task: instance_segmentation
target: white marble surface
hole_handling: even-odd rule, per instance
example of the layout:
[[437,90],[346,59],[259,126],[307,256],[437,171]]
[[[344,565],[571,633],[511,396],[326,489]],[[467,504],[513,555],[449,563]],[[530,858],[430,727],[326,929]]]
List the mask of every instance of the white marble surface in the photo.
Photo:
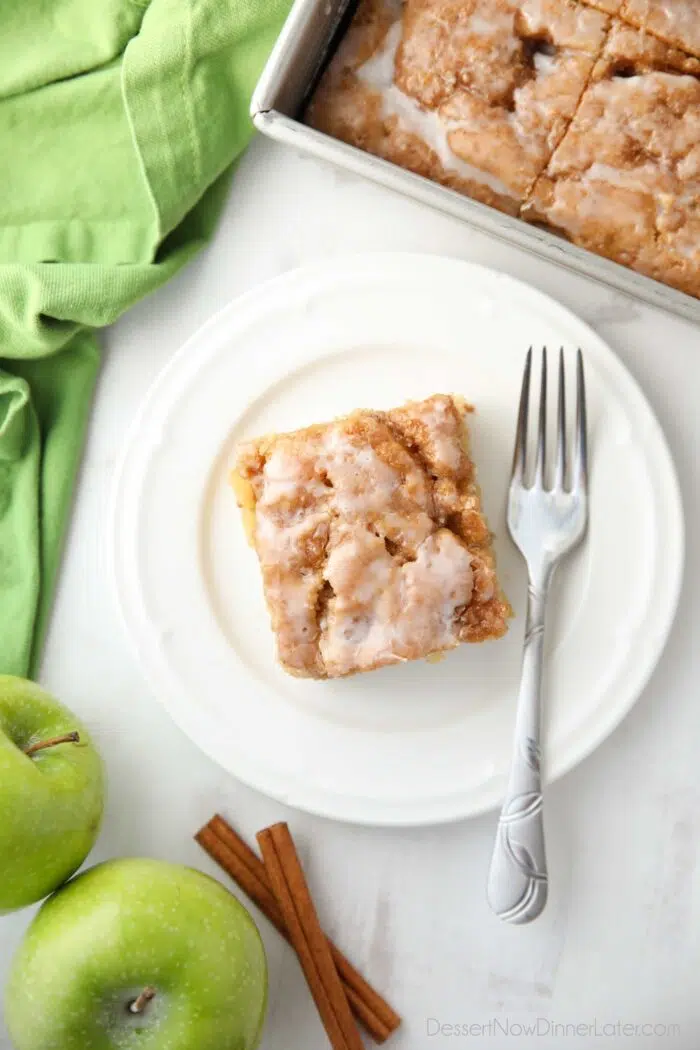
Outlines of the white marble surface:
[[[104,829],[91,861],[119,855],[152,855],[215,870],[191,839],[192,832],[218,808],[251,836],[261,825],[286,817],[300,842],[326,927],[406,1017],[395,1050],[439,1050],[467,1046],[488,1050],[607,1047],[696,1049],[700,1044],[700,876],[698,846],[700,831],[700,670],[697,653],[700,571],[697,543],[700,503],[698,486],[700,330],[484,237],[451,219],[259,139],[241,164],[223,221],[212,245],[168,286],[134,309],[105,335],[105,360],[41,679],[92,726],[108,766],[109,798]],[[686,584],[670,644],[643,698],[615,734],[585,763],[549,790],[546,804],[553,894],[544,916],[529,928],[505,928],[488,911],[483,889],[494,825],[492,816],[437,829],[389,831],[343,826],[286,809],[237,783],[195,750],[150,695],[118,618],[104,546],[114,471],[124,435],[147,385],[189,334],[235,295],[291,267],[351,250],[423,250],[480,261],[529,281],[575,310],[610,342],[643,386],[667,433],[682,482],[689,539]],[[271,971],[271,999],[263,1050],[322,1050],[328,1045],[294,957],[262,918]],[[0,920],[0,979],[31,915],[28,911]],[[434,1033],[437,1023],[477,1027],[469,1034]],[[582,1025],[575,1037],[554,1025]],[[10,1049],[0,1022],[0,1049]],[[519,1026],[536,1025],[530,1036]]]

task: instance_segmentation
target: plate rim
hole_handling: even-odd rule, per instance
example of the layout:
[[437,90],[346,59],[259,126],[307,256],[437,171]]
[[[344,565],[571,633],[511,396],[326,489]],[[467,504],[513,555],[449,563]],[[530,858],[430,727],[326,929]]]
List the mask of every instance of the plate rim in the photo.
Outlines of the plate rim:
[[[286,791],[265,782],[264,766],[260,778],[255,776],[256,761],[246,762],[242,770],[224,764],[205,734],[197,734],[180,715],[179,706],[168,702],[159,671],[135,636],[130,623],[117,525],[128,474],[129,462],[150,404],[172,373],[178,371],[184,358],[192,359],[194,349],[230,315],[254,308],[258,299],[263,304],[281,285],[333,278],[338,281],[379,266],[386,274],[392,265],[426,267],[448,266],[482,274],[515,287],[537,303],[554,311],[595,340],[606,352],[611,366],[645,408],[651,428],[651,438],[664,462],[663,474],[671,497],[664,510],[670,533],[676,540],[676,555],[666,577],[668,583],[666,615],[649,656],[641,660],[626,704],[609,709],[608,716],[598,720],[599,729],[554,776],[547,777],[545,788],[587,759],[620,725],[643,694],[663,654],[676,619],[684,578],[686,535],[682,491],[673,455],[656,413],[638,381],[608,342],[576,313],[550,295],[503,271],[458,257],[436,253],[377,251],[345,253],[283,272],[243,292],[218,309],[186,339],[154,377],[144,393],[126,431],[114,476],[109,506],[109,526],[106,531],[112,582],[124,631],[151,692],[190,741],[230,776],[274,800],[314,815],[354,825],[385,827],[419,827],[453,823],[493,811],[500,804],[497,800],[464,807],[463,796],[456,796],[463,805],[444,805],[454,794],[428,803],[425,812],[407,813],[394,801],[383,801],[379,812],[374,811],[371,799],[346,796],[315,787],[304,792]],[[340,799],[348,800],[344,811],[333,803]]]

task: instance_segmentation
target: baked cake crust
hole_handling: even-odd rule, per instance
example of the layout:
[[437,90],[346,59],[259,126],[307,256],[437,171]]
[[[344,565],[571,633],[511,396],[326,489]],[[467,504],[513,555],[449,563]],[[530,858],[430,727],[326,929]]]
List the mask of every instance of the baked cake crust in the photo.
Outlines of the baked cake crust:
[[388,412],[358,412],[334,422],[248,442],[239,448],[233,486],[245,512],[254,507],[254,543],[262,570],[264,588],[282,667],[295,676],[333,678],[430,655],[468,643],[502,636],[511,610],[497,583],[490,533],[482,512],[475,472],[465,443],[467,406],[457,398],[438,395]]
[[653,35],[670,45],[700,58],[700,9],[697,0],[623,0],[619,13],[623,19],[645,32]]
[[623,1],[624,0],[582,0],[583,3],[598,10],[602,11],[608,14],[619,14]]
[[698,297],[700,292],[700,61],[620,22],[613,27],[577,114],[522,213],[526,218],[552,225],[574,242]]

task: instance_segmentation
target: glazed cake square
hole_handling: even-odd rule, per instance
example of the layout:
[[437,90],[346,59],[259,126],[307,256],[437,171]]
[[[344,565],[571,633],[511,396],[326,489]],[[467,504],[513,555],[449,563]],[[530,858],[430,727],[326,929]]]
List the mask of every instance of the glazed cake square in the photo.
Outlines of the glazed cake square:
[[700,6],[697,0],[623,0],[620,11],[621,17],[647,33],[654,35],[670,45],[700,58]]
[[497,638],[505,633],[511,610],[497,582],[491,535],[484,517],[473,464],[468,451],[466,420],[469,407],[457,397],[439,395],[386,412],[360,411],[332,422],[248,442],[239,447],[232,482],[259,560],[280,663],[292,675],[324,680],[438,654],[464,643]]
[[523,214],[528,220],[547,223],[576,243],[698,297],[700,293],[700,61],[632,27],[617,22],[613,27],[573,122],[537,184]]
[[515,214],[555,149],[574,114],[604,42],[609,20],[600,12],[571,0],[407,0],[404,5],[376,0],[362,0],[351,29],[333,59],[308,110],[309,125],[510,214]]

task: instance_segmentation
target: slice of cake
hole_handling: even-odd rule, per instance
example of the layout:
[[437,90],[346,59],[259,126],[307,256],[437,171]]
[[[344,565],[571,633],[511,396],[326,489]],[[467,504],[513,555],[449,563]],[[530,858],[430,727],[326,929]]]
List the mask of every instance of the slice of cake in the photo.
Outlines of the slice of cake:
[[475,471],[468,449],[466,418],[469,408],[460,398],[437,395],[388,412],[360,411],[336,421],[251,441],[239,447],[232,483],[260,561],[264,587],[281,665],[292,675],[322,679],[338,677],[432,655],[469,643],[503,636],[511,610],[497,583],[490,533],[482,511]]

